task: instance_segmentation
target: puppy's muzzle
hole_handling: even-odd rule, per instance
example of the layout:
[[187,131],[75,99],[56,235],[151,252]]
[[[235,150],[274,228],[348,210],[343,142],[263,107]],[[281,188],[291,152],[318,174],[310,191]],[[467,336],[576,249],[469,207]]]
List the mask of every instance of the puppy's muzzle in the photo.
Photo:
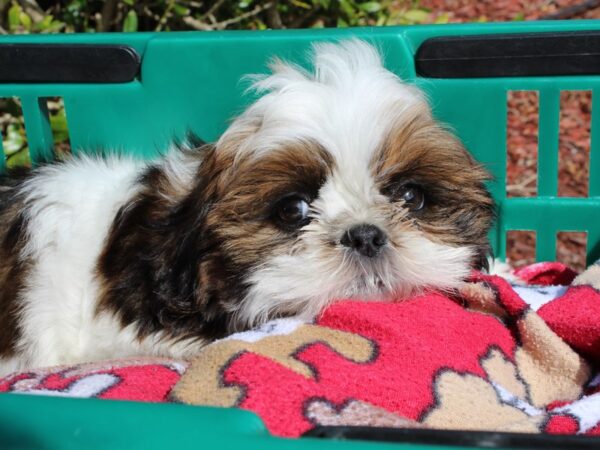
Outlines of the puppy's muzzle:
[[340,241],[343,246],[348,247],[363,255],[371,258],[378,255],[383,247],[387,242],[387,236],[381,229],[374,225],[370,224],[361,224],[352,227],[344,234]]

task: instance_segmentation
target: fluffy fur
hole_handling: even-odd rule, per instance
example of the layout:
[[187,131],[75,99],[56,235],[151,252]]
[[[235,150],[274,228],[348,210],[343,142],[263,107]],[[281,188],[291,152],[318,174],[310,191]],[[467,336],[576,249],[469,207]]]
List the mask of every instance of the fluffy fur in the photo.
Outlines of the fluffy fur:
[[[276,317],[293,316],[310,319],[332,300],[344,298],[393,300],[425,288],[448,289],[456,288],[472,268],[482,267],[488,252],[487,234],[493,218],[493,204],[484,186],[488,174],[468,154],[457,139],[434,120],[422,94],[385,69],[376,50],[364,42],[354,40],[314,46],[313,73],[280,61],[273,63],[271,75],[256,78],[253,86],[262,96],[233,122],[217,143],[194,150],[174,150],[163,159],[147,163],[120,158],[79,158],[37,169],[25,180],[0,192],[0,372],[50,365],[135,355],[189,356],[205,343]],[[380,230],[384,239],[376,244],[376,255],[360,253],[351,230],[364,225]]]

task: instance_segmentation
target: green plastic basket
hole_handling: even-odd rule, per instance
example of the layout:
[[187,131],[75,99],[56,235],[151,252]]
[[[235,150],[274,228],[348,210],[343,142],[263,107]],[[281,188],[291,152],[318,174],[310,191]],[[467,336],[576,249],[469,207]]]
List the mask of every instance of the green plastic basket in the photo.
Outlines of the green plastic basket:
[[[253,100],[239,79],[247,73],[265,73],[268,60],[274,55],[306,64],[306,53],[314,41],[358,37],[375,43],[384,52],[386,66],[408,81],[415,82],[429,94],[436,117],[451,125],[477,159],[486,164],[496,177],[489,187],[498,205],[499,220],[490,237],[497,257],[505,258],[507,230],[534,230],[537,234],[537,260],[556,259],[556,234],[561,231],[585,231],[588,235],[588,262],[600,257],[600,138],[600,114],[592,114],[589,198],[557,198],[559,113],[561,90],[592,90],[593,111],[600,107],[600,75],[475,78],[425,78],[417,76],[414,60],[417,49],[426,40],[435,37],[600,30],[598,21],[452,25],[350,29],[247,32],[103,34],[2,37],[0,44],[121,44],[133,47],[141,57],[141,71],[134,81],[113,84],[65,83],[61,84],[11,83],[0,84],[0,97],[17,97],[21,100],[32,162],[53,159],[52,138],[44,98],[63,97],[73,151],[105,149],[151,158],[175,137],[182,138],[189,129],[208,142],[217,138],[232,117]],[[308,439],[292,440],[271,437],[259,419],[248,411],[111,401],[65,399],[0,394],[0,449],[55,449],[263,448],[341,448],[383,448],[391,444]],[[511,90],[532,90],[540,92],[538,196],[529,198],[506,198],[506,144],[507,92]],[[444,448],[394,443],[396,448]],[[0,158],[0,172],[6,162]]]

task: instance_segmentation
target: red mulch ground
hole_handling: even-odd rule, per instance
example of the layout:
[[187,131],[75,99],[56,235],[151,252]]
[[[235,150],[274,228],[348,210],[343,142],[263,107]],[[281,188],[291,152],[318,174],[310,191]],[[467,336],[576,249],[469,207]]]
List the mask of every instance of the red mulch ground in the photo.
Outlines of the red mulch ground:
[[[591,93],[584,91],[568,91],[561,94],[561,113],[559,151],[559,196],[584,197],[588,195],[591,98]],[[511,92],[508,99],[508,138],[507,190],[510,197],[537,196],[538,97],[536,92]],[[470,22],[478,20],[493,22],[519,20],[537,20],[549,14],[568,13],[566,8],[584,4],[582,0],[531,1],[521,0],[421,0],[420,5],[434,11],[433,18],[446,14],[451,22]],[[567,232],[558,234],[557,259],[577,270],[583,270],[585,263],[586,233]],[[535,253],[535,237],[533,232],[518,232],[508,233],[508,258],[513,265],[520,266],[533,262]],[[569,19],[600,18],[600,6],[570,16]]]
[[[470,22],[481,19],[492,22],[519,20],[538,20],[544,16],[556,13],[570,7],[583,4],[584,0],[557,0],[551,1],[543,0],[428,0],[420,0],[419,5],[435,12],[436,17],[445,13],[450,17],[450,22]],[[571,18],[600,18],[600,8],[594,8],[585,12],[568,17]]]

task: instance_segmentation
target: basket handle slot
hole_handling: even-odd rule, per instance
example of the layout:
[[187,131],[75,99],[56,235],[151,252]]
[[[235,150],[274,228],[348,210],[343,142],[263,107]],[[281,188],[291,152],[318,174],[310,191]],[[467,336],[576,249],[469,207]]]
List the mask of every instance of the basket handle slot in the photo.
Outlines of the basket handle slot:
[[0,83],[123,83],[133,81],[139,73],[140,67],[140,56],[132,47],[121,45],[58,44],[0,44]]
[[434,78],[471,78],[570,75],[589,75],[600,74],[600,31],[580,31],[574,32],[525,33],[485,35],[467,35],[431,38],[424,41],[416,51],[416,71],[419,76]]

